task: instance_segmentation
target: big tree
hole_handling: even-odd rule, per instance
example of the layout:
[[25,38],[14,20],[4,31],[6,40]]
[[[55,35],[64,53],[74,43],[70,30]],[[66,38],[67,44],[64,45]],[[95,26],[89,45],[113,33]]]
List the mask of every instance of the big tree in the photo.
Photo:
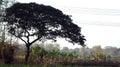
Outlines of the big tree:
[[[7,26],[9,31],[7,31],[16,37],[22,40],[26,45],[27,51],[25,59],[27,61],[29,57],[30,51],[30,46],[35,42],[39,40],[44,40],[42,39],[50,40],[48,39],[55,40],[56,40],[57,37],[65,38],[68,41],[72,43],[77,43],[83,46],[84,46],[85,39],[83,35],[81,33],[81,28],[77,25],[72,22],[72,20],[69,15],[63,14],[62,11],[59,10],[50,6],[42,5],[41,3],[41,5],[34,3],[17,3],[12,6],[6,9],[4,21],[6,22],[8,26]],[[36,37],[36,39],[31,38],[33,37]]]

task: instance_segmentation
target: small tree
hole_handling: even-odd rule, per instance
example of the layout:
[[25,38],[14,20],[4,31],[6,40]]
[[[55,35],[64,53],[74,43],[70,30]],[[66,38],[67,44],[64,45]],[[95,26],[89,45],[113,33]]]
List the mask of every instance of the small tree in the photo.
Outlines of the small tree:
[[[10,33],[23,41],[26,45],[27,51],[25,59],[27,61],[29,56],[30,50],[30,46],[35,42],[39,40],[42,41],[40,40],[45,40],[50,39],[56,41],[56,37],[59,37],[64,38],[68,41],[72,43],[77,43],[83,46],[84,46],[84,42],[85,40],[83,35],[81,35],[81,28],[76,25],[77,24],[72,23],[72,22],[71,18],[67,15],[63,14],[62,11],[59,10],[50,6],[41,5],[34,3],[17,3],[12,6],[6,9],[6,14],[4,20],[6,22],[7,22],[9,33]],[[36,39],[30,38],[32,37],[36,37]]]

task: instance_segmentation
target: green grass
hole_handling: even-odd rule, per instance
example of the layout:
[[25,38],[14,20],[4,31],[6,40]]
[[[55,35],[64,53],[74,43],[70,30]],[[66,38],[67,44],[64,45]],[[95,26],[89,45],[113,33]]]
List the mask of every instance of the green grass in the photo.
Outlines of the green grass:
[[17,65],[5,64],[0,64],[0,67],[31,67],[28,65]]
[[66,66],[59,65],[53,66],[41,65],[34,65],[36,66],[32,65],[21,65],[9,64],[0,64],[0,67],[113,67],[111,66],[68,66],[70,65]]

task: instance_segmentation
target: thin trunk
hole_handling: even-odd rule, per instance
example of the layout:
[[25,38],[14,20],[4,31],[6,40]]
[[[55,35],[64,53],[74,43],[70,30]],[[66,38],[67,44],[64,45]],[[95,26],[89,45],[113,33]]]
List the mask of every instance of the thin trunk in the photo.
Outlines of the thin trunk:
[[25,58],[25,62],[29,62],[28,61],[30,54],[30,46],[26,46],[27,49]]
[[2,35],[2,45],[4,45],[5,39],[5,32],[3,32]]

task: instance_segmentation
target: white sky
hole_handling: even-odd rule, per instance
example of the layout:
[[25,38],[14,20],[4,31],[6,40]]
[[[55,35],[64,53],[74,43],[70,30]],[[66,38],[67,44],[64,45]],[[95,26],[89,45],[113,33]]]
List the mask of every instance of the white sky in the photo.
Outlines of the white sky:
[[[86,43],[88,47],[91,47],[95,45],[101,45],[102,47],[109,46],[113,46],[120,47],[120,30],[119,32],[120,28],[120,0],[18,0],[16,1],[23,2],[35,2],[40,4],[49,5],[59,9],[63,11],[63,13],[70,15],[72,15],[73,22],[77,24],[81,27],[82,27],[82,30],[83,36],[84,34],[87,40]],[[70,48],[75,47],[80,47],[78,46],[68,45]],[[65,42],[61,40],[59,41],[61,44],[65,44]],[[65,46],[67,46],[66,44]]]

